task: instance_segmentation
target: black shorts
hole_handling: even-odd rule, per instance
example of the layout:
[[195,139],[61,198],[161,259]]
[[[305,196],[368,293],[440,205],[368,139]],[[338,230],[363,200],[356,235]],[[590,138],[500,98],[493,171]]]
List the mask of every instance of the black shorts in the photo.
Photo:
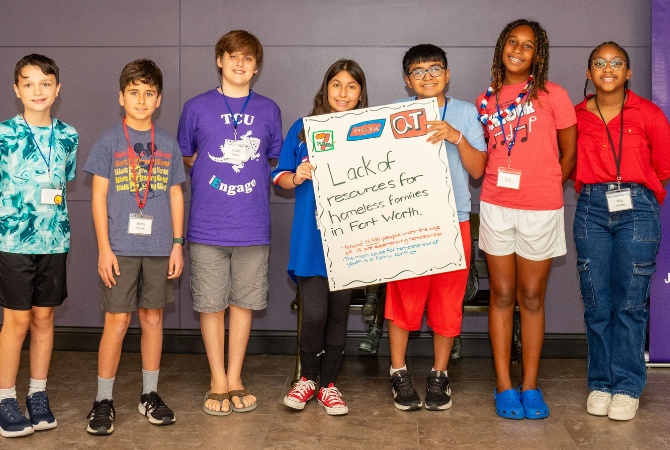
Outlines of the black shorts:
[[34,306],[43,307],[53,307],[61,305],[67,297],[66,268],[67,253],[47,254],[21,254],[0,252],[0,306],[13,310],[28,311]]

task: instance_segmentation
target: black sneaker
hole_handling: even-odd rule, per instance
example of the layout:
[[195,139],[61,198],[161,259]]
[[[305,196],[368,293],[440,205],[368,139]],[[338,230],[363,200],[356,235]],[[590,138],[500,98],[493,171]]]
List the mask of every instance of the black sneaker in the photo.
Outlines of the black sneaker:
[[431,371],[431,374],[427,377],[425,404],[426,409],[435,411],[440,410],[446,410],[452,406],[452,402],[450,397],[451,391],[448,377],[446,373],[441,371]]
[[400,370],[395,372],[391,375],[390,380],[396,408],[406,411],[419,409],[422,405],[421,399],[412,384],[407,370]]
[[149,419],[149,422],[155,425],[168,425],[174,423],[176,419],[172,410],[166,405],[157,392],[153,391],[148,394],[142,394],[138,407],[138,411]]
[[111,435],[114,431],[114,426],[115,412],[112,400],[105,399],[96,403],[95,401],[92,409],[87,417],[89,421],[87,429],[88,433],[99,435]]

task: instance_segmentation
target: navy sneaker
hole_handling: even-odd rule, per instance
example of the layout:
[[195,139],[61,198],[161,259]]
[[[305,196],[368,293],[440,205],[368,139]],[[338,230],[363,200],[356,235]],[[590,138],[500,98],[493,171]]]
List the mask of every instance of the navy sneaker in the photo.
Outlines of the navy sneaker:
[[46,391],[40,391],[26,397],[26,401],[27,407],[26,416],[30,421],[34,430],[37,431],[51,429],[57,427],[57,422],[50,409],[48,397]]
[[17,437],[32,434],[34,431],[29,420],[21,412],[17,399],[12,398],[0,400],[0,435],[4,437]]

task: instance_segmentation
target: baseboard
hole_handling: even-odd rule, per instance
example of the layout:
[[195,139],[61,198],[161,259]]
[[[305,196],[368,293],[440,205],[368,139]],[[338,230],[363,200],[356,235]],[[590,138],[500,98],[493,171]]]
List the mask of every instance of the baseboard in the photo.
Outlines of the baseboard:
[[[258,330],[251,332],[247,353],[248,354],[296,355],[296,331],[276,331]],[[54,350],[65,351],[98,351],[102,328],[96,327],[55,327]],[[542,358],[586,358],[587,354],[586,334],[546,334],[542,354]],[[204,354],[205,350],[199,330],[165,329],[164,334],[164,353]],[[487,333],[463,333],[461,337],[463,344],[463,357],[492,357],[491,344]],[[407,356],[431,356],[433,352],[432,333],[426,332],[411,332]],[[123,352],[140,352],[141,329],[132,328],[128,330],[123,346]],[[349,331],[347,337],[345,353],[349,355],[367,355],[358,350],[358,344],[366,333],[358,331]],[[388,336],[385,332],[380,342],[378,356],[390,356]],[[28,349],[29,335],[27,337],[23,347]]]

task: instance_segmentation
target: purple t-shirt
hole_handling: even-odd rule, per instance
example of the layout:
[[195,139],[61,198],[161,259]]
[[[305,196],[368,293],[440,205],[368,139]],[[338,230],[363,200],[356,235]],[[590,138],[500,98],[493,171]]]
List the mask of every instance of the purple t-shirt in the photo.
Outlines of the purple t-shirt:
[[[189,241],[212,245],[229,246],[265,245],[270,243],[270,210],[269,206],[270,168],[268,160],[279,157],[283,141],[280,109],[272,100],[252,92],[244,111],[239,115],[248,97],[236,98],[226,97],[230,111],[221,93],[213,89],[191,99],[185,103],[179,123],[177,138],[183,155],[191,156],[197,151],[198,155],[190,172],[192,192],[187,237]],[[236,142],[231,111],[236,115],[238,124]]]

